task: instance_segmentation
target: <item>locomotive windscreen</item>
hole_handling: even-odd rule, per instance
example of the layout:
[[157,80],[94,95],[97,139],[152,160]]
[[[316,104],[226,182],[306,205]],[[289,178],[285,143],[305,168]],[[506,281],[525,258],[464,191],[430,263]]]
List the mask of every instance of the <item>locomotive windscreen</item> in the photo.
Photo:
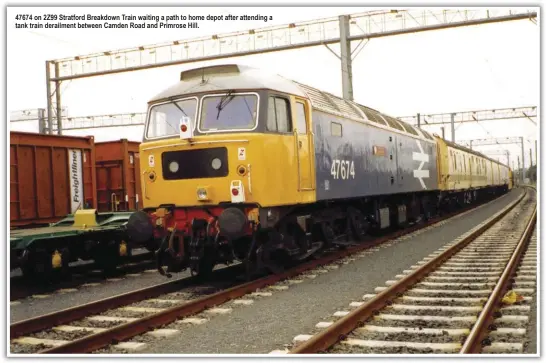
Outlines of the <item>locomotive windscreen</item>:
[[183,100],[179,100],[153,106],[151,109],[147,127],[146,136],[148,138],[154,138],[175,135],[179,135],[179,125],[181,118],[185,116],[190,118],[193,126],[195,118],[197,103],[197,98],[193,97],[193,98]]
[[228,94],[221,96],[204,96],[202,103],[200,126],[200,130],[205,132],[210,131],[224,130],[228,131],[243,130],[251,130],[255,128],[257,120],[257,105],[258,99],[256,95],[232,95]]

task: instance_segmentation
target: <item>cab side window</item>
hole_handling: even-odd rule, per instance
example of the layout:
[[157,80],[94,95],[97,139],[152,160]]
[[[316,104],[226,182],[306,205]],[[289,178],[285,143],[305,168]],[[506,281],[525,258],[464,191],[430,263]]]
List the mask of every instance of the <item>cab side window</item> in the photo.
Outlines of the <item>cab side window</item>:
[[270,131],[279,132],[283,133],[290,132],[291,124],[289,114],[289,110],[288,101],[283,98],[270,96],[268,102],[268,109],[267,130]]
[[305,113],[305,106],[302,102],[297,102],[296,105],[296,125],[298,133],[299,134],[306,134],[307,132]]

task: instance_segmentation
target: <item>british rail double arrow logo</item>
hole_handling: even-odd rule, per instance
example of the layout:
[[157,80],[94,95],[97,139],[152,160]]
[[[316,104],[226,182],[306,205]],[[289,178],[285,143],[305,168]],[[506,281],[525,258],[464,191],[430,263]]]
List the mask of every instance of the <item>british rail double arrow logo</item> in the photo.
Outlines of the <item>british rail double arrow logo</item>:
[[419,180],[423,189],[427,189],[427,188],[422,178],[429,178],[429,169],[422,169],[425,162],[428,163],[429,161],[429,155],[425,153],[419,140],[416,140],[417,145],[420,151],[421,152],[413,152],[412,157],[414,161],[419,161],[421,162],[417,170],[413,170],[413,176]]

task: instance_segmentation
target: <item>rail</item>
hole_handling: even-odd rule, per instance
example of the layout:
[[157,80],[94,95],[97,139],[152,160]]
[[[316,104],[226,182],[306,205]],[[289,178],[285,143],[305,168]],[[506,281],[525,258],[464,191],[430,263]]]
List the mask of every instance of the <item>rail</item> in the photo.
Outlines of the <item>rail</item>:
[[409,289],[450,258],[457,253],[490,228],[506,215],[517,205],[521,202],[528,192],[526,190],[519,198],[497,214],[481,227],[477,229],[458,243],[452,246],[414,271],[395,283],[385,290],[379,293],[373,298],[363,304],[355,310],[293,349],[288,354],[311,354],[325,351],[351,332],[357,328],[360,323],[374,316],[379,310],[384,308],[400,295]]
[[480,314],[475,324],[469,334],[463,346],[460,351],[461,354],[466,354],[479,353],[485,343],[484,340],[487,336],[494,318],[494,313],[499,306],[504,295],[508,290],[512,278],[528,244],[536,224],[537,212],[536,204],[533,213],[522,236],[521,237],[514,253],[507,264],[498,282]]

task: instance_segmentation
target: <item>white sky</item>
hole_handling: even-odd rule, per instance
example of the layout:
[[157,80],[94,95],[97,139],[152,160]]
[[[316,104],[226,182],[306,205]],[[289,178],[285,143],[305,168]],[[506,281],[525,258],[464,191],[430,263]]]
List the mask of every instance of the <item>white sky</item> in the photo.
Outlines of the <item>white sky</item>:
[[[353,62],[353,84],[355,101],[394,116],[514,107],[539,105],[540,67],[540,26],[528,20],[372,39]],[[124,8],[7,8],[8,31],[7,38],[8,111],[46,107],[45,61],[96,52],[270,26],[372,10],[368,8],[241,8]],[[265,69],[341,96],[341,73],[339,60],[324,46],[198,63],[69,81],[64,84],[61,103],[68,108],[70,116],[96,115],[129,112],[145,112],[148,99],[163,89],[178,81],[180,71],[205,65],[234,62]],[[151,30],[111,29],[27,30],[13,29],[14,15],[23,13],[44,14],[51,13],[130,14],[146,14],[165,15],[183,12],[199,15],[217,14],[250,15],[273,15],[274,21],[200,22],[200,29],[157,29]],[[534,148],[534,140],[538,138],[538,128],[526,119],[457,125],[456,140],[509,136],[523,136],[529,141],[525,143],[525,162],[529,166],[529,147]],[[65,131],[71,135],[94,135],[97,141],[125,138],[138,141],[142,140],[142,127],[130,127]],[[509,149],[513,161],[522,153],[517,145],[481,147],[477,150]],[[11,130],[38,131],[37,122],[10,123]],[[429,131],[440,134],[440,128],[427,127]],[[450,139],[450,127],[446,124],[446,137]]]

